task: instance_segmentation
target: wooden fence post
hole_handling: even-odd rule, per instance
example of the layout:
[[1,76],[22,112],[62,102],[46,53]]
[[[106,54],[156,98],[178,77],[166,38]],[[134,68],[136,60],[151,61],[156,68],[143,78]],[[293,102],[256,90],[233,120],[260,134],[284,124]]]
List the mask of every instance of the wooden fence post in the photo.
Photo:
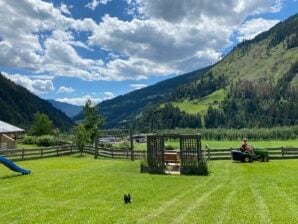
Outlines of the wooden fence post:
[[96,139],[95,142],[95,147],[94,158],[97,159],[98,155],[98,139]]
[[41,147],[41,159],[43,156],[43,147]]
[[205,146],[207,150],[207,155],[209,161],[211,159],[210,150],[207,144],[206,146]]
[[134,161],[134,147],[133,136],[133,132],[131,128],[130,131],[130,140],[131,154],[131,161]]
[[231,151],[233,150],[232,146],[230,149],[230,156],[232,160],[232,155]]
[[284,147],[282,145],[281,149],[281,153],[283,158],[284,158]]
[[22,150],[22,160],[24,160],[24,155],[25,151],[24,153],[24,147]]
[[112,151],[114,151],[112,147],[111,149],[112,154],[112,158],[114,158],[114,152]]
[[58,157],[59,154],[59,147],[57,147],[57,148],[56,152]]

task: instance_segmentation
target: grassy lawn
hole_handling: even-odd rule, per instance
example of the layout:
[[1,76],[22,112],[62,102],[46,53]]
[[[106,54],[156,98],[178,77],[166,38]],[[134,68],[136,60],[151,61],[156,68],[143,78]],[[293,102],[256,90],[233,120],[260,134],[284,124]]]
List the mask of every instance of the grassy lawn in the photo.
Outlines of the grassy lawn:
[[[253,145],[254,147],[261,148],[272,148],[284,146],[285,147],[298,147],[298,139],[293,139],[295,140],[278,140],[258,141],[249,141],[249,144]],[[206,140],[202,140],[202,145],[204,148],[207,144],[210,149],[232,148],[230,147],[236,148],[240,147],[241,141],[236,140],[234,141],[213,141],[215,140],[210,141]],[[146,149],[146,143],[135,143],[134,146],[136,150],[142,150]],[[166,142],[166,144],[171,145],[177,148],[179,147],[179,142]]]
[[[139,162],[108,160],[95,160],[91,157],[72,156],[40,160],[18,162],[19,165],[32,170],[32,174],[28,176],[18,176],[0,165],[0,174],[1,210],[0,217],[1,223],[140,223],[297,223],[298,215],[298,188],[297,184],[298,174],[298,160],[284,160],[261,163],[257,162],[244,164],[227,161],[216,161],[209,163],[212,173],[209,177],[139,174]],[[133,203],[126,206],[122,201],[123,193],[132,193]]]
[[27,144],[17,143],[17,149],[24,149],[22,148],[27,149],[36,149],[41,147],[35,144]]
[[200,113],[201,115],[205,115],[207,112],[209,106],[213,106],[214,108],[218,107],[218,102],[223,101],[226,94],[224,90],[225,89],[220,89],[205,97],[199,100],[188,101],[178,102],[172,102],[173,106],[179,107],[180,110],[190,114],[195,114]]

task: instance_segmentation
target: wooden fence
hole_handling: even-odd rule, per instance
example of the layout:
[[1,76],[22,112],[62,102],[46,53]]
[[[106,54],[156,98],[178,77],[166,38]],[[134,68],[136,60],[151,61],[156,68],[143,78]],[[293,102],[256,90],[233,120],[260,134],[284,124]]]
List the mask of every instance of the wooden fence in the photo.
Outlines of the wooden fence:
[[[292,148],[281,147],[277,148],[267,148],[269,155],[270,159],[297,159],[298,157],[298,148]],[[101,148],[98,148],[97,157],[98,158],[102,157],[105,158],[126,159],[130,159],[131,157],[131,152],[129,149]],[[207,147],[206,148],[202,150],[206,158],[210,160],[230,160],[231,158],[231,150],[238,150],[238,148],[220,149],[211,149]],[[146,151],[134,151],[134,159],[142,159],[146,157]],[[95,156],[96,155],[96,151],[95,147],[90,146],[86,146],[84,150],[84,152]]]
[[[0,150],[0,156],[5,156],[15,161],[36,159],[52,157],[71,155],[79,152],[77,148],[70,144],[65,145],[61,145],[59,146],[34,149],[10,149]],[[125,159],[131,159],[131,149],[122,148],[107,148],[99,147],[96,155],[96,149],[92,146],[86,146],[84,149],[84,153],[90,154],[97,158]],[[270,159],[298,159],[298,148],[292,148],[280,147],[278,148],[267,148],[269,155]],[[239,150],[235,148],[223,149],[211,149],[207,147],[202,150],[206,158],[210,160],[231,160],[231,150]],[[142,159],[146,157],[146,151],[134,150],[133,153],[133,159]]]
[[[86,153],[93,155],[97,158],[103,157],[104,158],[123,159],[131,159],[131,150],[127,148],[116,148],[118,149],[113,148],[109,148],[99,147],[97,150],[97,155],[96,152],[96,148],[92,146],[85,146],[84,151]],[[146,151],[135,150],[134,149],[133,154],[134,159],[140,159],[145,158],[146,154]]]
[[5,156],[14,161],[27,160],[44,158],[62,156],[70,155],[76,153],[78,153],[78,150],[73,145],[69,144],[67,145],[63,145],[52,147],[29,149],[10,149],[0,150],[0,156]]
[[[278,148],[266,148],[268,151],[270,159],[297,159],[298,157],[298,148],[290,148],[284,147],[280,147]],[[239,150],[238,148],[220,149],[211,149],[207,147],[203,150],[203,151],[207,159],[208,158],[210,160],[230,160],[231,158],[231,150]]]

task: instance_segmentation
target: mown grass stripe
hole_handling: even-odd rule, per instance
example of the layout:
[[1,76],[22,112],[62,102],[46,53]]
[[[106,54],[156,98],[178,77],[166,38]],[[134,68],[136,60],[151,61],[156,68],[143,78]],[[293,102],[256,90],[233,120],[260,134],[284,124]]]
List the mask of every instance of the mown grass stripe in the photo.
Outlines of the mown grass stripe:
[[197,208],[199,208],[202,202],[207,199],[210,195],[214,193],[220,189],[224,186],[224,183],[218,185],[211,190],[206,192],[199,197],[193,204],[192,202],[192,206],[189,207],[181,213],[180,214],[179,216],[174,218],[172,223],[182,223],[185,218],[186,217],[194,210]]
[[272,222],[270,216],[269,210],[266,204],[266,202],[259,191],[256,185],[254,184],[251,185],[251,190],[255,199],[255,202],[257,206],[257,212],[259,216],[260,224],[271,224]]

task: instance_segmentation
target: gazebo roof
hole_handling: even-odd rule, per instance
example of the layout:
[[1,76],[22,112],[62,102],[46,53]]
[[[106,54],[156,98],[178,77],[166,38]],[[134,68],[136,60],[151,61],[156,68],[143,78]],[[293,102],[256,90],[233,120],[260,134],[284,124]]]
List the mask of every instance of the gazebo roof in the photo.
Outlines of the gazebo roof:
[[2,121],[0,121],[0,134],[3,133],[3,134],[7,133],[11,133],[24,132],[25,130],[20,128],[7,123]]

